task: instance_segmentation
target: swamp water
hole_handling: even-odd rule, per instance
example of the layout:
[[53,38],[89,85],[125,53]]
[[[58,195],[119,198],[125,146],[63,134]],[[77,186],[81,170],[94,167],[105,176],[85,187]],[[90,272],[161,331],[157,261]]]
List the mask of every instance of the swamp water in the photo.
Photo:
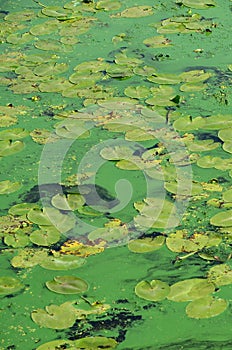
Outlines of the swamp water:
[[232,281],[231,258],[232,230],[232,129],[231,92],[232,70],[230,25],[232,3],[228,0],[220,0],[113,1],[62,1],[2,0],[1,4],[0,107],[0,128],[1,176],[0,188],[1,232],[1,273],[0,277],[1,311],[1,349],[33,350],[58,349],[113,349],[132,350],[231,349],[231,289]]

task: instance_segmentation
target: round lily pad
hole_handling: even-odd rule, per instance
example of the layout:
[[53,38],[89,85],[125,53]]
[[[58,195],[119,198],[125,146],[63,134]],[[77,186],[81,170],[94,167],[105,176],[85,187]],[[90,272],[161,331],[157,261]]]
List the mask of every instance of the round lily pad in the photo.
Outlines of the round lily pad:
[[159,249],[163,246],[165,241],[165,237],[163,236],[158,236],[154,238],[147,237],[133,240],[129,241],[128,246],[129,250],[136,253],[142,253],[151,252]]
[[81,266],[85,263],[85,259],[74,255],[62,255],[58,256],[48,256],[39,263],[40,266],[46,269],[51,270],[66,270],[75,269]]
[[65,210],[75,210],[81,207],[85,204],[85,200],[83,196],[79,194],[68,194],[67,197],[64,195],[58,194],[54,196],[51,201],[52,205],[58,209]]
[[88,288],[88,283],[83,280],[74,276],[56,276],[53,281],[49,281],[45,283],[48,289],[56,293],[65,294],[76,294],[85,292]]
[[213,283],[218,287],[223,285],[227,285],[232,283],[232,270],[229,265],[225,264],[219,264],[221,265],[217,265],[210,268],[208,272],[208,276],[207,277],[209,281]]
[[170,288],[168,284],[162,281],[158,280],[153,280],[150,282],[146,281],[142,281],[137,284],[135,288],[135,294],[141,298],[146,300],[155,301],[160,301],[166,298],[169,293]]
[[136,6],[134,7],[128,8],[122,11],[122,12],[117,14],[111,17],[118,17],[135,18],[149,16],[153,14],[153,10],[152,6]]
[[38,210],[38,206],[34,203],[19,203],[21,204],[17,204],[11,207],[8,211],[9,214],[14,215],[20,216],[24,215],[28,213],[30,209],[37,208]]
[[176,0],[177,3],[181,3],[187,7],[193,8],[196,9],[206,9],[211,7],[215,7],[216,5],[215,1],[213,0]]
[[45,226],[45,227],[39,230],[33,231],[30,235],[30,241],[35,244],[41,246],[49,246],[59,241],[60,237],[60,232],[53,226]]
[[30,241],[28,235],[23,232],[22,231],[21,233],[19,229],[16,233],[11,234],[7,234],[4,238],[4,242],[5,244],[14,248],[24,247],[28,245]]
[[227,301],[223,299],[219,298],[215,298],[209,295],[198,299],[193,301],[187,305],[186,309],[186,313],[189,317],[198,319],[215,317],[225,311],[228,305]]
[[27,136],[29,132],[22,128],[13,128],[15,129],[10,129],[4,130],[0,132],[0,140],[14,140],[23,138]]
[[193,278],[194,279],[189,279],[178,282],[174,284],[170,287],[170,294],[166,297],[170,300],[178,302],[182,302],[189,301],[201,298],[202,296],[207,295],[213,292],[214,292],[215,288],[214,284],[209,282],[207,279]]
[[198,129],[203,127],[205,123],[205,122],[204,118],[200,117],[197,117],[193,118],[190,116],[185,116],[187,117],[182,117],[176,120],[173,124],[173,125],[176,130],[183,131],[198,130]]
[[19,279],[13,277],[7,276],[1,276],[0,279],[0,295],[10,295],[16,293],[24,288],[24,286],[20,281]]

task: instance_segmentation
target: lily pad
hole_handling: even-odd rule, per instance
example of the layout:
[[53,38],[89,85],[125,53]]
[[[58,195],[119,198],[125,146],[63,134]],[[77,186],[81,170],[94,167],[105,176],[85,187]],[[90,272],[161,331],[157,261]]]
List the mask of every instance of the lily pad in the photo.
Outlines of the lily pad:
[[150,94],[150,89],[145,86],[129,86],[124,90],[124,94],[129,97],[133,98],[142,99],[148,97]]
[[27,216],[30,221],[38,225],[42,225],[49,226],[54,225],[58,231],[59,230],[62,234],[68,231],[75,226],[76,221],[75,217],[68,214],[61,213],[60,211],[54,208],[47,207],[42,209],[40,209],[34,208],[29,211]]
[[60,239],[60,232],[53,226],[45,226],[45,227],[39,230],[33,231],[30,235],[30,241],[35,244],[41,246],[49,246],[59,241]]
[[14,256],[11,261],[11,265],[16,268],[27,268],[35,266],[42,262],[45,258],[46,259],[48,253],[47,250],[43,249],[40,250],[31,248],[23,248],[25,249],[19,251],[18,255]]
[[159,249],[163,246],[165,241],[165,237],[160,235],[154,238],[147,237],[133,240],[129,241],[128,246],[129,250],[136,253],[145,253],[154,251]]
[[55,350],[60,348],[61,350],[62,348],[65,349],[76,350],[76,348],[73,342],[74,341],[68,340],[53,340],[55,341],[48,342],[43,344],[36,348],[36,350]]
[[21,187],[21,183],[17,182],[12,182],[8,180],[4,180],[6,181],[1,181],[0,184],[0,195],[3,194],[8,194],[18,191]]
[[215,317],[225,311],[228,305],[227,301],[223,299],[219,298],[215,298],[209,295],[199,299],[195,300],[188,304],[186,308],[186,312],[189,317],[199,319]]
[[210,220],[210,224],[216,226],[227,227],[232,226],[232,210],[226,210],[228,211],[223,211],[218,213],[211,218]]
[[205,122],[204,118],[200,117],[197,117],[193,118],[190,116],[185,116],[187,117],[182,117],[178,119],[173,123],[173,127],[177,130],[182,131],[188,131],[201,129],[204,126]]
[[23,289],[24,287],[24,286],[20,281],[19,279],[13,277],[7,276],[1,276],[0,279],[0,295],[9,295],[14,294]]
[[156,36],[145,39],[143,42],[147,47],[156,48],[168,46],[170,46],[171,40],[168,39],[162,35],[158,36]]
[[83,280],[74,276],[56,276],[53,281],[46,282],[46,285],[48,289],[56,293],[65,294],[76,294],[85,292],[88,288],[88,283]]
[[45,310],[41,309],[34,310],[31,314],[31,317],[33,321],[41,327],[44,327],[54,329],[65,329],[73,326],[76,320],[76,310],[74,306],[73,307],[73,302],[66,302],[60,305],[52,305],[46,306]]
[[83,196],[79,194],[68,194],[67,197],[65,195],[57,194],[52,198],[51,202],[54,207],[58,209],[65,210],[75,210],[81,207],[85,204],[85,200]]
[[28,213],[30,209],[34,208],[38,208],[38,206],[34,203],[21,203],[13,206],[8,210],[8,213],[15,216],[22,216]]
[[12,155],[13,154],[21,151],[24,147],[24,143],[21,141],[2,140],[1,142],[0,140],[0,157]]
[[30,33],[35,36],[47,35],[52,33],[58,30],[58,27],[59,21],[55,20],[51,20],[38,24],[35,25],[30,28]]
[[108,147],[104,148],[100,151],[100,155],[105,159],[110,160],[118,160],[131,158],[133,153],[134,153],[134,150],[128,147],[124,146],[117,146],[113,147]]
[[87,337],[79,339],[74,341],[75,347],[75,349],[91,350],[106,349],[112,349],[116,348],[117,344],[118,344],[117,341],[112,338],[108,338],[101,336],[97,336],[93,337]]
[[190,301],[198,299],[213,292],[214,292],[215,288],[214,284],[209,282],[207,279],[193,278],[194,279],[189,279],[178,282],[174,284],[170,287],[170,292],[168,296],[167,297],[168,299],[173,301],[180,302]]
[[118,17],[133,18],[137,18],[142,17],[149,16],[153,14],[153,10],[152,6],[137,6],[129,8],[128,8],[117,14],[115,15],[110,16],[113,17]]
[[81,266],[85,263],[85,259],[79,257],[74,255],[60,255],[58,256],[48,256],[39,263],[40,266],[46,269],[51,270],[68,270],[75,269]]
[[24,231],[20,232],[20,230],[17,230],[17,232],[11,234],[7,234],[4,238],[4,242],[5,244],[14,248],[24,247],[28,245],[30,241],[28,236]]
[[207,275],[208,280],[213,283],[218,287],[225,285],[227,285],[232,284],[232,271],[229,265],[225,264],[219,264],[221,265],[217,265],[210,268]]
[[214,0],[176,0],[177,5],[178,4],[182,4],[187,7],[198,9],[207,9],[211,7],[215,7],[216,5],[216,4]]
[[88,239],[93,242],[103,242],[121,241],[127,239],[128,234],[128,230],[127,227],[123,226],[120,226],[116,227],[111,227],[99,228],[90,232],[88,235]]
[[0,140],[15,140],[23,138],[27,136],[28,136],[29,132],[22,128],[15,128],[13,129],[9,129],[1,131],[0,132]]
[[150,282],[146,281],[142,281],[137,284],[135,288],[135,294],[141,298],[146,300],[153,301],[160,301],[166,298],[169,293],[170,289],[169,285],[166,283],[162,281],[158,280],[153,280]]
[[122,4],[118,1],[112,0],[114,1],[110,0],[101,0],[96,3],[96,9],[100,10],[103,9],[105,11],[112,11],[120,9],[121,5]]

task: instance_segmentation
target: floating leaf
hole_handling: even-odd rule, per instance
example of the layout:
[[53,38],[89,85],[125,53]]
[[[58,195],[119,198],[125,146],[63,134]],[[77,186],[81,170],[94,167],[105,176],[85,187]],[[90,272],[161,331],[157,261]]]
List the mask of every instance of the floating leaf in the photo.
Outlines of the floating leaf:
[[1,157],[6,156],[8,156],[21,151],[24,147],[24,143],[21,141],[16,141],[12,142],[11,140],[3,140],[1,141],[0,142],[0,155]]
[[189,301],[201,298],[204,296],[214,292],[215,288],[214,284],[205,279],[195,278],[191,279],[189,279],[178,282],[174,284],[170,287],[170,292],[167,297],[170,300],[178,302],[182,302]]
[[25,232],[18,230],[16,230],[18,231],[12,234],[9,234],[4,237],[4,243],[9,246],[12,246],[13,248],[24,247],[28,245],[30,241],[28,236]]
[[197,117],[193,118],[190,116],[185,116],[187,117],[182,117],[176,120],[173,124],[173,126],[176,130],[183,131],[198,130],[198,129],[203,127],[205,123],[205,122],[204,118],[200,117]]
[[83,280],[74,276],[56,276],[53,281],[46,282],[46,285],[48,289],[56,293],[65,294],[74,294],[81,293],[85,292],[88,288],[88,284]]
[[37,36],[43,35],[47,35],[52,33],[58,30],[58,26],[59,22],[56,20],[50,20],[39,24],[35,25],[30,28],[30,33],[33,35]]
[[60,348],[61,349],[66,349],[75,350],[75,347],[73,341],[69,340],[53,340],[55,341],[48,342],[43,344],[36,348],[36,350],[55,350]]
[[211,7],[215,7],[216,5],[215,1],[213,0],[176,0],[177,5],[178,4],[182,4],[187,7],[198,9],[206,9]]
[[40,76],[46,76],[46,77],[55,75],[56,74],[60,74],[68,70],[68,65],[65,63],[52,63],[48,62],[44,64],[42,64],[40,65],[35,68],[33,72],[37,75]]
[[145,39],[143,42],[146,46],[153,48],[157,48],[161,47],[170,46],[171,40],[168,39],[162,35],[158,36],[156,36]]
[[232,210],[228,210],[226,211],[220,212],[212,217],[210,220],[210,224],[216,226],[227,227],[232,226]]
[[127,239],[128,234],[128,230],[127,227],[123,226],[118,226],[120,227],[111,227],[99,228],[90,232],[88,235],[88,239],[93,242],[104,242],[121,241],[125,239]]
[[14,140],[23,138],[27,136],[28,136],[28,131],[22,128],[15,128],[13,129],[9,129],[1,131],[0,132],[0,140]]
[[46,306],[45,310],[41,309],[34,310],[31,314],[32,320],[40,326],[43,327],[55,329],[65,329],[71,327],[72,327],[76,320],[76,312],[75,314],[76,309],[72,306],[73,302],[65,302],[59,306],[57,305],[52,305]]
[[108,147],[104,148],[100,151],[100,155],[105,159],[110,160],[118,160],[131,158],[133,153],[134,153],[134,150],[128,147],[124,146],[117,146],[113,147]]
[[58,209],[65,210],[75,210],[81,207],[85,204],[85,200],[83,196],[79,194],[68,194],[67,197],[64,195],[58,194],[54,196],[51,201],[52,205]]
[[110,0],[101,0],[96,3],[96,9],[102,9],[106,11],[111,11],[120,9],[121,5],[122,4],[118,1],[112,0],[114,1]]
[[189,237],[186,235],[185,231],[180,230],[175,233],[172,233],[168,236],[166,240],[166,244],[168,248],[169,249],[174,252],[192,252],[200,250],[207,245],[208,241],[208,237],[205,235],[196,233]]
[[166,298],[169,293],[170,288],[168,284],[159,280],[153,280],[150,282],[146,281],[142,281],[137,284],[135,288],[135,294],[141,298],[146,300],[153,301],[160,301]]
[[129,250],[136,253],[142,253],[151,252],[159,249],[163,246],[165,241],[165,237],[160,235],[161,236],[158,236],[153,238],[147,237],[133,240],[129,241],[128,246]]
[[198,319],[215,317],[225,311],[228,305],[227,301],[223,299],[219,298],[215,298],[211,296],[205,296],[205,297],[195,300],[188,304],[186,308],[186,312],[189,317]]
[[0,123],[0,127],[8,127],[17,123],[18,119],[16,116],[2,115],[1,114]]
[[66,270],[75,269],[81,266],[85,263],[85,259],[79,257],[74,255],[69,255],[51,256],[49,255],[39,263],[40,266],[46,269],[51,270]]
[[180,91],[187,92],[192,92],[204,90],[206,87],[206,85],[202,83],[200,84],[201,83],[196,84],[192,83],[185,83],[187,84],[182,84],[180,87]]
[[24,288],[24,286],[20,281],[19,279],[13,277],[7,276],[1,276],[0,279],[0,295],[10,295],[16,293]]
[[124,90],[124,94],[129,97],[134,98],[140,99],[148,97],[150,94],[150,89],[145,86],[129,86]]
[[112,338],[108,338],[101,336],[96,336],[94,337],[89,337],[81,338],[77,340],[74,341],[75,347],[75,349],[91,350],[106,349],[115,349],[118,343]]
[[221,265],[217,265],[210,268],[207,275],[208,280],[213,283],[218,287],[225,285],[227,285],[232,284],[232,271],[229,265],[225,264],[219,264]]
[[24,11],[13,12],[5,16],[4,19],[5,21],[16,22],[29,21],[35,17],[36,16],[34,11],[27,9],[22,10]]
[[232,121],[231,114],[218,114],[220,115],[216,115],[208,117],[205,118],[205,124],[203,125],[202,126],[203,129],[210,130],[214,130],[227,129],[231,127],[232,127]]
[[[147,80],[157,84],[165,84],[169,85],[178,84],[181,80],[179,76],[174,74],[168,74],[162,73],[164,74],[158,73],[153,73],[153,75],[147,77]],[[170,90],[171,93],[173,93],[173,90]]]
[[4,180],[6,181],[1,181],[0,184],[0,195],[3,194],[8,194],[18,191],[21,187],[21,183],[17,182],[12,182],[8,180]]
[[112,16],[110,17],[118,17],[135,18],[149,16],[153,14],[153,10],[152,6],[137,6],[129,8],[128,8],[123,11],[122,12]]
[[16,268],[27,268],[32,267],[37,265],[45,259],[46,259],[47,255],[47,250],[43,249],[40,250],[31,248],[23,248],[25,249],[19,251],[19,254],[13,257],[11,261],[11,265]]
[[30,241],[35,244],[41,246],[49,246],[59,241],[60,237],[60,232],[53,226],[45,226],[45,227],[39,230],[33,231],[30,235]]
[[86,257],[100,253],[104,251],[104,246],[103,248],[102,244],[96,245],[85,245],[75,240],[68,240],[61,246],[60,251],[61,254],[65,254],[72,255],[80,257]]
[[8,211],[8,213],[12,215],[22,216],[28,213],[30,209],[35,208],[40,208],[34,203],[22,203],[12,206]]

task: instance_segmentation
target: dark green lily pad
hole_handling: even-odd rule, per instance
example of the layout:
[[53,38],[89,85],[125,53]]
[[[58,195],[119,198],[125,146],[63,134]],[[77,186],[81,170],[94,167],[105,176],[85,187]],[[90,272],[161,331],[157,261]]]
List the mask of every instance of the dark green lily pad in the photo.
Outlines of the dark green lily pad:
[[19,279],[13,277],[7,276],[1,276],[0,279],[0,295],[10,295],[16,293],[24,288],[24,286],[20,281]]
[[75,294],[82,293],[88,290],[88,283],[83,280],[74,276],[56,276],[53,281],[46,282],[46,285],[48,289],[56,293],[65,294]]
[[186,312],[189,317],[198,319],[209,318],[217,316],[223,312],[225,311],[228,306],[228,304],[226,300],[219,298],[213,298],[215,297],[209,295],[199,299],[195,300],[188,304],[186,308]]
[[160,301],[166,298],[169,293],[170,288],[168,284],[159,280],[153,280],[150,282],[146,281],[142,281],[137,284],[135,288],[135,294],[141,298],[146,300],[153,301]]

